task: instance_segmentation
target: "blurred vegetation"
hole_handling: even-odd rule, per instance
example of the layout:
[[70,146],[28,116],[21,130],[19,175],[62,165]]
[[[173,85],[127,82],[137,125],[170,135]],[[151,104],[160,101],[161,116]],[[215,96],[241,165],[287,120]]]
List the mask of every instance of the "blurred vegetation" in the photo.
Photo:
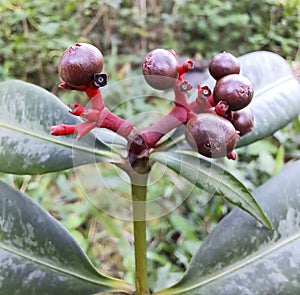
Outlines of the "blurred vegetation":
[[[83,98],[72,92],[59,92],[58,88],[57,61],[63,50],[74,42],[89,42],[99,47],[105,56],[105,69],[112,82],[141,74],[140,64],[147,51],[157,47],[173,48],[179,55],[208,59],[218,52],[225,50],[239,56],[255,50],[268,50],[278,53],[289,61],[300,61],[299,45],[300,39],[300,0],[247,0],[243,1],[217,0],[161,0],[122,0],[67,0],[63,3],[58,0],[0,0],[0,80],[15,78],[35,83],[61,96],[66,101],[77,101]],[[0,175],[1,179],[27,193],[66,226],[95,263],[110,275],[133,280],[132,231],[130,223],[109,216],[98,210],[87,201],[76,180],[76,173],[72,170],[64,172],[33,176]],[[148,232],[150,281],[153,288],[159,288],[167,282],[172,283],[185,269],[193,254],[210,231],[231,208],[223,199],[213,198],[206,207],[199,196],[199,191],[195,190],[186,201],[171,214],[149,222]],[[239,161],[225,161],[227,167],[251,188],[257,187],[279,171],[286,161],[300,158],[300,117],[294,122],[271,137],[239,150]],[[167,110],[169,106],[156,99],[137,99],[120,105],[120,101],[143,95],[143,87],[139,84],[133,87],[130,83],[126,87],[126,80],[104,89],[105,96],[113,97],[106,102],[110,108],[118,107],[115,112],[128,118],[142,111],[157,109],[161,111]],[[150,190],[152,196],[169,197],[172,190],[172,184],[166,181],[159,187],[164,189]],[[108,167],[103,170],[112,187],[118,187],[118,179]]]
[[110,75],[127,70],[122,66],[126,60],[130,65],[132,61],[139,64],[146,52],[160,46],[174,49],[178,54],[191,57],[195,56],[209,58],[221,50],[226,50],[238,56],[256,50],[269,50],[277,53],[289,60],[295,60],[298,55],[298,48],[300,39],[299,20],[300,0],[247,0],[243,1],[203,0],[165,0],[161,1],[155,0],[122,0],[65,0],[63,6],[60,0],[47,1],[43,0],[0,0],[0,78],[14,77],[29,81],[56,92],[57,79],[56,70],[57,61],[62,51],[71,44],[78,41],[89,42],[99,47],[108,59],[112,56],[118,56],[118,67],[112,74],[110,69]]

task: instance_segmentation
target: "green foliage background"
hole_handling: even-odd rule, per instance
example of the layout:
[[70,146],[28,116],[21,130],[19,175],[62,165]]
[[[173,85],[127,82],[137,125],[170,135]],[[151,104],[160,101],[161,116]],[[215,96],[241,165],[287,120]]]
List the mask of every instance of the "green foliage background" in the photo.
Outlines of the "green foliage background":
[[[111,80],[118,80],[141,73],[139,66],[147,51],[157,47],[173,48],[179,55],[208,59],[224,49],[238,56],[257,50],[269,50],[279,54],[291,62],[300,60],[299,48],[300,36],[300,0],[247,0],[243,1],[219,0],[161,0],[122,0],[67,0],[62,3],[60,0],[0,0],[0,80],[15,78],[34,83],[64,97],[70,101],[79,100],[75,93],[58,93],[57,61],[63,50],[74,42],[89,42],[99,47],[105,56],[105,71],[108,72]],[[131,280],[133,272],[131,224],[110,218],[89,204],[76,184],[76,174],[72,171],[34,176],[23,176],[1,175],[2,179],[31,196],[67,227],[96,264],[104,263],[108,274]],[[212,228],[231,208],[219,198],[213,198],[208,206],[202,207],[196,192],[171,215],[152,221],[149,225],[148,239],[150,280],[152,287],[158,288],[167,281],[171,283],[177,280],[188,264],[191,257]],[[256,187],[278,172],[286,161],[300,158],[299,150],[300,144],[300,119],[279,131],[270,138],[240,149],[238,162],[227,161],[226,165],[250,188]],[[154,99],[118,109],[119,114],[126,116],[156,107],[162,110],[169,107]],[[116,86],[112,95],[116,99],[122,100],[122,96],[137,95],[136,91],[142,91],[140,84],[137,89],[120,89]],[[171,188],[167,181],[160,186],[164,189],[151,192],[155,195],[169,196]],[[112,186],[118,187],[118,176],[103,167]]]
[[181,55],[210,57],[221,50],[227,50],[238,56],[256,50],[269,50],[277,53],[289,60],[295,60],[297,55],[300,37],[299,28],[299,0],[248,0],[244,1],[198,0],[165,0],[161,1],[155,0],[122,0],[87,0],[83,1],[67,0],[63,3],[58,0],[49,1],[43,0],[0,0],[0,78],[14,77],[34,83],[56,92],[57,77],[56,72],[57,61],[61,53],[66,47],[75,42],[80,41],[93,43],[101,49],[106,56],[126,55],[126,61],[132,61],[138,65],[147,51],[160,46],[174,49]]

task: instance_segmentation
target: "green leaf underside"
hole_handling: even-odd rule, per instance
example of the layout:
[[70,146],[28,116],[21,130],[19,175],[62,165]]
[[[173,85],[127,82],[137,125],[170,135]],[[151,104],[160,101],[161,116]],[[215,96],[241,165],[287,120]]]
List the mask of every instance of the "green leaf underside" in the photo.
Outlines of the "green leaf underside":
[[151,158],[154,160],[164,164],[171,169],[198,187],[213,195],[222,196],[226,198],[230,202],[246,211],[255,217],[259,221],[268,228],[273,228],[269,220],[246,187],[240,181],[227,171],[195,153],[179,152],[181,151],[175,152],[167,151],[169,152],[157,152],[152,154]]
[[35,85],[21,81],[15,80],[11,80],[0,83],[0,103],[1,107],[0,122],[0,171],[5,173],[26,174],[33,174],[57,171],[88,163],[99,162],[103,161],[108,162],[117,161],[116,157],[109,150],[108,146],[101,142],[91,133],[77,141],[73,136],[51,136],[49,128],[54,125],[63,124],[68,124],[73,125],[82,121],[78,118],[68,113],[68,109],[57,97],[43,89]]
[[155,293],[156,295],[186,294],[190,295],[213,294],[227,295],[254,294],[299,294],[300,290],[300,187],[299,179],[300,161],[289,165],[279,174],[257,189],[253,193],[263,209],[268,215],[275,229],[272,231],[258,225],[256,221],[240,209],[235,209],[218,224],[209,236],[205,240],[193,259],[184,277],[174,286]]
[[73,238],[51,215],[25,195],[0,182],[0,222],[1,226],[0,237],[0,294],[45,295],[68,294],[72,295],[76,294],[81,295],[101,292],[122,291],[131,293],[132,287],[126,282],[108,277],[98,272]]

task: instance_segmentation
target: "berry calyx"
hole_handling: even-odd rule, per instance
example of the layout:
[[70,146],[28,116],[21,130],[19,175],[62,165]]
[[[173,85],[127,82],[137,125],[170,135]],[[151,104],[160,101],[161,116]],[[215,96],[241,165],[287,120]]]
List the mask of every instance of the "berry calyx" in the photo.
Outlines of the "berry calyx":
[[158,90],[165,90],[173,87],[176,83],[179,75],[178,72],[178,63],[175,54],[171,51],[164,49],[154,49],[148,53],[144,60],[142,67],[144,77],[147,83],[152,87]]
[[238,60],[236,57],[229,53],[225,51],[215,56],[210,62],[209,67],[209,71],[212,77],[217,80],[227,75],[234,74],[239,74],[240,70],[240,65]]
[[230,154],[233,150],[236,144],[237,138],[238,140],[238,135],[234,127],[231,122],[220,116],[210,113],[202,113],[190,119],[186,125],[185,137],[190,146],[195,150],[201,154],[207,157],[212,158],[218,158],[223,157]]
[[247,77],[237,74],[230,74],[232,75],[227,75],[217,81],[213,93],[214,102],[217,104],[220,101],[226,101],[231,111],[236,111],[241,109],[247,106],[251,101],[254,93],[252,84]]
[[88,85],[94,79],[94,75],[101,72],[103,68],[103,56],[100,50],[94,46],[90,44],[86,43],[77,43],[72,45],[65,50],[61,56],[58,65],[58,70],[61,80],[70,86],[74,87],[78,87]]

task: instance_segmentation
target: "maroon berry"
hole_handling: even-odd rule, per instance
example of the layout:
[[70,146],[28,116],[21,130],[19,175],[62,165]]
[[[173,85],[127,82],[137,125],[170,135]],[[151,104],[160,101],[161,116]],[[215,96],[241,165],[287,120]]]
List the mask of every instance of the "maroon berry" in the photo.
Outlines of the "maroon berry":
[[164,49],[156,49],[149,52],[146,57],[142,65],[144,78],[149,85],[154,88],[159,90],[163,90],[171,88],[174,86],[178,78],[178,63],[175,55],[171,51]]
[[211,61],[209,65],[209,71],[212,77],[218,80],[223,77],[227,75],[234,74],[239,74],[240,70],[240,66],[239,62],[237,58],[231,54],[224,51],[224,52],[221,53],[215,56]]
[[252,111],[248,109],[243,109],[243,110],[232,112],[232,119],[230,120],[234,126],[237,131],[239,131],[239,135],[242,136],[248,133],[253,130],[254,124],[254,117]]
[[90,44],[84,43],[76,43],[65,50],[60,58],[58,65],[58,71],[61,78],[64,82],[71,86],[76,87],[88,85],[93,79],[95,74],[101,72],[103,68],[103,56],[99,49],[94,46]]
[[252,85],[248,78],[244,76],[237,74],[230,74],[232,75],[227,75],[217,81],[213,93],[214,102],[217,104],[220,101],[226,101],[231,111],[235,111],[239,110],[247,106],[251,101],[254,93]]
[[203,113],[196,116],[189,120],[186,126],[185,136],[187,141],[192,148],[197,151],[201,154],[207,157],[214,158],[218,158],[223,157],[231,153],[235,147],[238,135],[234,127],[231,122],[220,116],[210,113]]

